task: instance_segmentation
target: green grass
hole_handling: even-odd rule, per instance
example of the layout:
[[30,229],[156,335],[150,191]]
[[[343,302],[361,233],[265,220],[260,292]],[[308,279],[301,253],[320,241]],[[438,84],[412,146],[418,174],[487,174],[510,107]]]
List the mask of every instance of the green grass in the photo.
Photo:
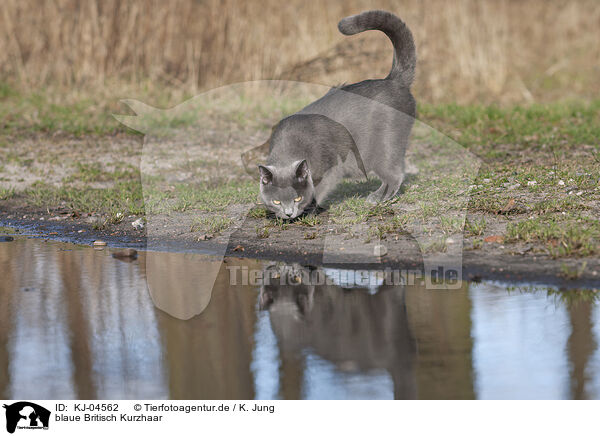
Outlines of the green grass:
[[16,193],[15,189],[11,187],[7,188],[0,188],[0,200],[7,200],[14,197]]
[[265,218],[267,217],[267,211],[264,207],[259,206],[252,208],[248,213],[248,217],[256,219]]
[[[478,150],[489,144],[517,144],[522,148],[542,146],[546,143],[546,148],[559,148],[561,140],[571,144],[597,144],[600,137],[600,99],[590,102],[564,102],[548,104],[535,104],[527,106],[516,106],[505,108],[494,106],[459,106],[454,104],[440,105],[419,104],[419,119],[445,133],[464,146]],[[487,148],[484,152],[485,157],[502,158],[505,152],[494,148]]]
[[444,233],[449,234],[462,233],[464,226],[464,221],[462,217],[440,216],[440,224],[441,228]]
[[443,238],[437,238],[423,247],[425,252],[430,253],[435,252],[437,253],[446,252],[448,247],[447,246],[446,240]]
[[[178,211],[182,212],[190,210],[197,210],[209,212],[222,211],[228,206],[238,204],[256,203],[258,196],[258,185],[253,181],[246,181],[244,182],[230,182],[212,186],[184,184],[178,184],[174,186],[174,190],[168,191],[158,188],[154,189],[151,185],[146,189],[148,213],[167,213],[173,211]],[[259,212],[252,212],[254,214],[258,216]]]
[[99,135],[112,134],[120,132],[132,132],[113,117],[111,108],[105,107],[100,107],[100,102],[91,96],[81,96],[69,102],[53,98],[49,93],[41,91],[31,92],[23,92],[11,87],[4,81],[0,87],[0,117],[3,121],[4,133],[31,132],[61,132],[76,135],[94,134]]
[[269,227],[261,226],[256,226],[255,229],[257,237],[261,239],[265,239],[269,237],[270,236],[270,232],[268,228]]
[[296,220],[295,219],[295,223],[300,224],[298,225],[309,227],[313,227],[317,226],[322,223],[322,219],[318,216],[316,215],[308,214],[300,217]]
[[38,182],[21,194],[30,205],[45,209],[52,209],[58,206],[65,207],[75,212],[84,213],[98,212],[116,217],[120,213],[125,214],[140,215],[144,213],[144,209],[141,184],[137,181],[121,181],[108,188],[98,189],[86,187],[51,187]]
[[570,256],[578,257],[595,255],[600,252],[600,220],[572,213],[567,215],[557,214],[550,214],[510,224],[507,228],[507,235],[508,241],[541,242],[545,244],[549,254],[554,258]]
[[485,218],[478,219],[480,220],[472,219],[466,219],[464,227],[468,235],[475,236],[480,236],[484,233],[487,226],[487,222]]
[[116,168],[112,171],[104,170],[100,164],[82,163],[79,162],[75,164],[76,170],[75,172],[65,179],[63,181],[67,183],[74,182],[90,183],[93,182],[104,182],[135,179],[135,178],[139,178],[139,170],[134,167],[133,166],[119,163],[113,164]]
[[233,222],[233,220],[229,218],[220,216],[213,216],[211,217],[199,217],[195,219],[190,229],[191,232],[196,232],[201,231],[213,234],[218,234],[225,230],[229,228]]
[[[0,117],[3,121],[2,134],[61,133],[79,136],[86,135],[109,135],[124,133],[137,135],[141,132],[150,132],[158,135],[201,123],[208,117],[225,115],[233,123],[239,126],[260,125],[267,129],[264,120],[274,116],[282,118],[300,109],[318,96],[301,94],[285,99],[276,97],[258,98],[253,91],[240,85],[211,94],[211,98],[190,99],[194,96],[175,87],[159,86],[149,80],[141,80],[135,84],[119,83],[108,83],[102,87],[65,89],[59,86],[39,87],[32,89],[14,86],[7,81],[0,80]],[[133,115],[132,110],[120,101],[130,97],[162,110],[136,116],[127,120],[131,128],[118,121],[112,114]]]

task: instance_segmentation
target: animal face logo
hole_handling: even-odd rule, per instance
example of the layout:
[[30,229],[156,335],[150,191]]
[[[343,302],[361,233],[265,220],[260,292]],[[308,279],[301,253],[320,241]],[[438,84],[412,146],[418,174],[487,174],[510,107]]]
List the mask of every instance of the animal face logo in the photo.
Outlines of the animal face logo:
[[43,407],[31,402],[18,402],[11,405],[2,405],[6,410],[6,428],[9,433],[14,433],[17,428],[22,429],[48,429],[51,412]]
[[[280,232],[260,233],[261,213],[281,211],[285,218],[296,217],[313,195],[296,189],[286,193],[274,192],[259,206],[259,165],[265,164],[276,129],[266,129],[264,114],[269,114],[268,125],[277,125],[302,105],[325,95],[331,89],[321,85],[281,81],[255,81],[230,85],[208,91],[169,109],[158,109],[135,100],[122,100],[136,115],[115,115],[116,119],[128,127],[144,134],[140,163],[141,180],[146,222],[147,249],[146,270],[148,286],[154,305],[178,319],[189,319],[199,314],[207,307],[226,252],[244,250],[243,242],[249,240],[259,247],[263,238],[269,237],[268,246],[289,248],[285,238],[278,240]],[[411,144],[407,151],[406,179],[399,198],[381,204],[375,209],[368,205],[370,182],[364,178],[359,184],[349,182],[332,195],[332,204],[342,205],[356,196],[359,206],[341,212],[357,217],[345,223],[323,214],[324,232],[318,234],[319,250],[322,250],[321,265],[382,265],[392,259],[403,259],[403,243],[385,239],[385,225],[390,224],[412,238],[420,248],[427,289],[458,289],[461,285],[463,242],[462,236],[469,196],[479,170],[480,160],[461,145],[433,128],[390,106],[354,93],[347,93],[348,107],[368,108],[378,119],[395,120],[392,125],[413,124]],[[376,142],[381,132],[374,126],[371,131],[360,129],[354,132],[342,113],[328,116],[328,124],[357,138],[364,134]],[[339,155],[341,164],[356,162],[363,178],[366,172],[358,147],[356,152]],[[189,252],[181,253],[177,235],[189,235]],[[368,219],[371,212],[385,217],[380,224]],[[169,263],[153,251],[171,251]],[[298,102],[296,109],[271,102]],[[312,116],[326,116],[315,111],[302,113]],[[267,217],[268,225],[278,225],[274,218]],[[294,158],[291,163],[300,164],[302,160]]]

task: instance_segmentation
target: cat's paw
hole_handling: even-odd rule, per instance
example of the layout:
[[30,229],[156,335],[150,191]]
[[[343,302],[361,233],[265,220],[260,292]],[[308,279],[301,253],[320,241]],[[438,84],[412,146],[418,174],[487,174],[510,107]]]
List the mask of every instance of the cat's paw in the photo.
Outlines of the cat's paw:
[[366,202],[371,205],[375,205],[378,203],[379,203],[381,197],[380,196],[377,192],[372,192],[374,193],[369,194],[366,199]]

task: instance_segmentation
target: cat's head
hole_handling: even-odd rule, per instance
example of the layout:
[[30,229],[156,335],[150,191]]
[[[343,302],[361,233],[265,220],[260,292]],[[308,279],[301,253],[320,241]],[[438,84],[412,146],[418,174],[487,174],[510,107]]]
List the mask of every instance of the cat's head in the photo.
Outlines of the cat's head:
[[292,219],[302,214],[305,208],[311,204],[314,197],[314,189],[313,182],[308,165],[307,160],[299,160],[287,166],[259,165],[260,179],[260,189],[261,197],[266,207],[278,217],[285,219]]
[[311,284],[311,269],[297,264],[282,264],[277,263],[267,266],[263,272],[267,282],[261,287],[259,295],[259,308],[262,310],[268,310],[272,313],[277,313],[286,317],[292,317],[296,319],[300,319],[309,314],[313,308],[314,298],[315,286]]

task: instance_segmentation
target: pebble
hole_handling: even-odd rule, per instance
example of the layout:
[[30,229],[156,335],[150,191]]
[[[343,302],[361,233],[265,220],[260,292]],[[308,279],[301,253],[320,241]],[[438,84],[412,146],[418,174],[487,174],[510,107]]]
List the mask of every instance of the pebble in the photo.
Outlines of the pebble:
[[89,216],[82,220],[86,223],[94,225],[101,224],[104,222],[103,218],[99,216]]
[[93,242],[93,246],[96,247],[103,247],[107,245],[107,242],[101,240],[97,240]]
[[143,218],[138,218],[138,219],[134,221],[131,223],[133,227],[137,230],[141,230],[145,227],[144,226]]
[[381,257],[386,255],[388,251],[385,245],[376,245],[373,250],[375,256],[380,257]]

